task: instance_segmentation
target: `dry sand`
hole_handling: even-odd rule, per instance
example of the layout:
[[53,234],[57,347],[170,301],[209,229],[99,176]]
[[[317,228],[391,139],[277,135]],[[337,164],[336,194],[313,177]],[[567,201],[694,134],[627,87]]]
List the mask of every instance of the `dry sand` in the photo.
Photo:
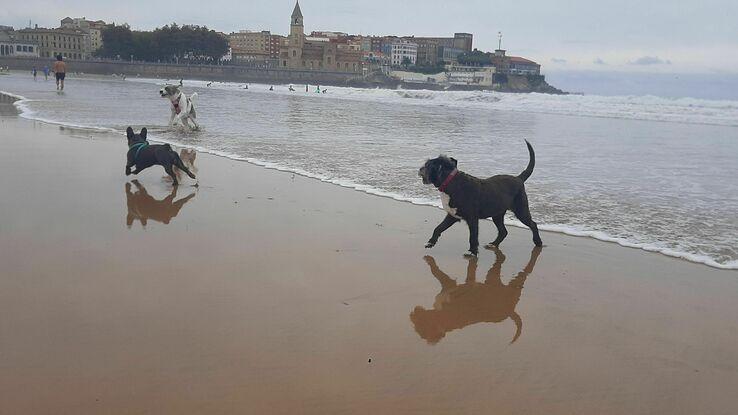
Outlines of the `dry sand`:
[[[468,231],[460,224],[449,230],[432,251],[422,247],[444,212],[364,194],[310,179],[203,154],[198,155],[199,189],[186,180],[174,196],[160,166],[138,175],[139,186],[123,175],[126,146],[123,136],[67,129],[8,116],[5,109],[0,124],[0,414],[482,414],[736,414],[738,406],[738,274],[589,239],[543,232],[544,250],[534,252],[529,231],[512,228],[500,254],[484,249],[476,264],[463,259]],[[491,222],[480,231],[484,242],[495,237]],[[513,344],[517,319],[522,329]],[[504,255],[504,265],[492,267]]]

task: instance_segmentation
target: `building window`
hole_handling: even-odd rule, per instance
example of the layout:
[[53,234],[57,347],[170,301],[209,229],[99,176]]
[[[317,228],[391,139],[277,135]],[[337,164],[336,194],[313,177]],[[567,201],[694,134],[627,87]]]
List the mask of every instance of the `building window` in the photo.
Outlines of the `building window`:
[[296,50],[291,51],[293,52],[292,55],[294,57],[296,57]]
[[21,45],[17,45],[16,47],[16,51],[19,52],[23,51],[22,50],[22,49]]

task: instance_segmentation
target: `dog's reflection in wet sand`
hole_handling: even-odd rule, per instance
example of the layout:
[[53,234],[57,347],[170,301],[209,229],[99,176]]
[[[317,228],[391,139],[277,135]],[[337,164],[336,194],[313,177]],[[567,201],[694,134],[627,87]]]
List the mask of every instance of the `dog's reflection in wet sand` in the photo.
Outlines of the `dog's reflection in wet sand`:
[[532,272],[541,249],[537,247],[532,250],[528,264],[508,284],[503,284],[501,278],[501,267],[505,260],[504,254],[498,249],[492,249],[496,255],[496,261],[488,273],[484,282],[476,282],[477,257],[469,258],[466,281],[461,285],[438,268],[433,257],[429,256],[424,257],[433,275],[441,283],[441,292],[437,294],[432,310],[418,306],[411,312],[410,317],[417,333],[430,344],[436,344],[450,331],[463,328],[469,325],[482,322],[499,323],[509,318],[516,324],[516,331],[511,343],[515,342],[522,334],[522,320],[515,310],[520,298],[524,283],[528,275]]
[[[162,200],[157,200],[148,194],[145,187],[136,180],[125,184],[128,212],[126,220],[127,227],[130,228],[135,220],[139,220],[145,228],[149,219],[166,224],[170,223],[171,219],[178,215],[181,208],[191,199],[195,196],[194,192],[185,197],[175,201],[177,191],[177,187],[173,187],[169,195]],[[131,191],[132,187],[131,182],[136,188],[134,192]]]

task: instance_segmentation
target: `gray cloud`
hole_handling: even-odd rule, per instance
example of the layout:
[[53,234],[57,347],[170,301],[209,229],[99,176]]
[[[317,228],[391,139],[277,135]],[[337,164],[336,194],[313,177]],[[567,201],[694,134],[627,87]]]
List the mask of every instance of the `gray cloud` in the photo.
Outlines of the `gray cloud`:
[[553,63],[566,64],[567,62],[567,60],[562,58],[551,58],[551,60]]
[[658,57],[654,56],[643,56],[633,61],[630,61],[629,64],[634,65],[660,65],[664,64],[668,65],[672,64],[670,60],[663,60]]
[[593,62],[594,64],[599,65],[607,65],[607,63],[605,61],[598,57]]

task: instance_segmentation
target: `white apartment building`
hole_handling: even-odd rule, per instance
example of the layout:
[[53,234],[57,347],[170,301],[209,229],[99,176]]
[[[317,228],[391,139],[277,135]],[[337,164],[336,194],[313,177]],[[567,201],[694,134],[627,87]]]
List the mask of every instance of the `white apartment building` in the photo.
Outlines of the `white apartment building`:
[[34,57],[39,57],[39,48],[37,42],[19,39],[15,36],[15,32],[11,30],[0,30],[0,56]]
[[415,65],[417,60],[418,44],[406,40],[398,39],[391,44],[390,53],[391,65],[396,66],[403,65],[403,61],[407,58],[411,65]]

